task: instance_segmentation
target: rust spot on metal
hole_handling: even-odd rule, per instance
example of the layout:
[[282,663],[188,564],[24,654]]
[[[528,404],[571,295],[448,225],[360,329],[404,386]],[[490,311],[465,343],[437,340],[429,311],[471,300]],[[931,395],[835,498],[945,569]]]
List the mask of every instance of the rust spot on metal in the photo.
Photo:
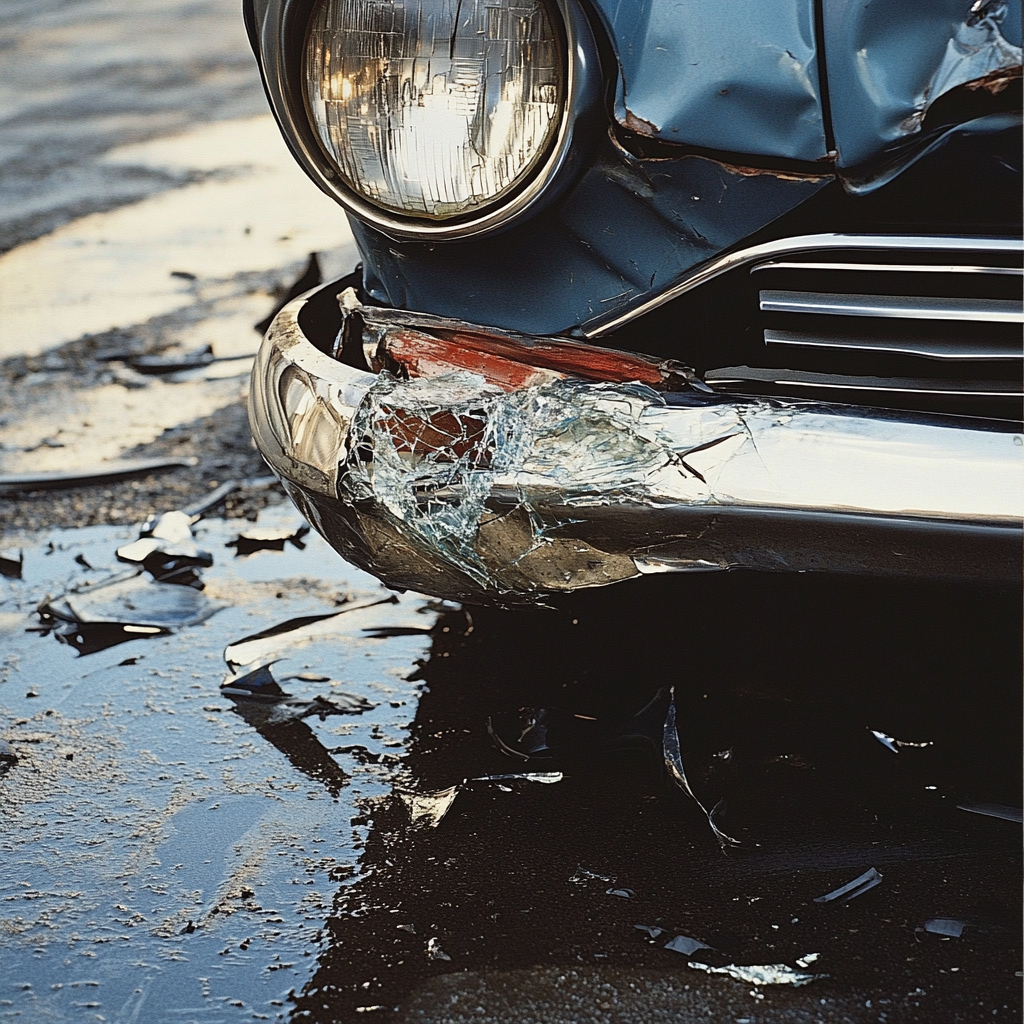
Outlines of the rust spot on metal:
[[1014,82],[1022,79],[1022,66],[1019,65],[1015,67],[998,69],[980,78],[965,84],[964,88],[973,92],[983,90],[993,95],[998,95]]
[[656,136],[659,131],[658,127],[653,123],[645,119],[638,116],[626,108],[625,116],[621,123],[628,129],[642,135]]

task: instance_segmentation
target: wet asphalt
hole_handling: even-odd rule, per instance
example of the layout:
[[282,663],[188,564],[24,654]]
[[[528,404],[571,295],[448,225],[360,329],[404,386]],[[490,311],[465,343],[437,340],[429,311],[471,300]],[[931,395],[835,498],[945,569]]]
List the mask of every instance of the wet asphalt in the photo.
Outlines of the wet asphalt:
[[[271,485],[242,485],[193,523],[196,558],[131,563],[117,557],[150,515],[198,503],[225,482],[263,475],[244,423],[245,370],[262,320],[317,250],[329,275],[355,263],[344,220],[278,151],[234,2],[22,4],[13,0],[4,17],[5,91],[0,102],[0,300],[9,326],[0,343],[0,474],[89,466],[117,458],[184,456],[195,463],[131,480],[0,498],[0,1021],[490,1021],[971,1022],[1021,1019],[1021,595],[916,582],[729,574],[650,577],[518,613],[458,606],[389,590],[336,557]],[[662,760],[662,728],[671,692],[691,799],[670,781]],[[156,376],[139,372],[133,356],[183,357],[209,345],[221,362]],[[459,787],[440,823],[412,819],[411,798]],[[728,971],[770,965],[807,983],[756,985]],[[282,695],[240,695],[250,671],[266,664]],[[879,882],[853,899],[816,900],[873,869]],[[697,800],[738,844],[723,850]],[[538,773],[548,781],[488,778]]]

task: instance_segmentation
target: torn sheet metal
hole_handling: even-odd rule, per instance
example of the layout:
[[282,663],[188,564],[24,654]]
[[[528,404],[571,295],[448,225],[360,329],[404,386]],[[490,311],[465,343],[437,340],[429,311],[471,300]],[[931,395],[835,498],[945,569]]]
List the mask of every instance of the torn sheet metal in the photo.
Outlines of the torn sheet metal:
[[625,5],[617,0],[596,0],[597,7],[608,23],[620,66],[615,103],[615,118],[626,127],[672,142],[710,149],[808,161],[820,160],[827,154],[820,95],[812,5],[801,0],[736,0],[724,15],[699,4],[680,4],[674,0],[643,0]]
[[935,0],[926,4],[865,4],[848,0],[831,0],[822,6],[830,100],[839,167],[847,170],[872,161],[894,144],[919,134],[931,104],[955,88],[985,78],[989,73],[1021,66],[1021,6],[1019,0]]
[[[695,571],[736,566],[793,571],[828,570],[977,579],[1019,574],[1019,530],[1024,501],[1023,446],[1015,433],[968,428],[961,422],[816,403],[699,393],[689,382],[677,393],[636,382],[600,382],[570,377],[508,391],[466,370],[406,381],[386,372],[374,375],[334,360],[306,342],[295,319],[302,303],[294,303],[277,318],[254,368],[249,415],[259,447],[308,521],[345,556],[391,585],[456,599],[531,602],[545,594],[616,582],[650,570]],[[362,338],[363,306],[342,303],[342,338]]]
[[752,965],[742,965],[730,964],[719,966],[713,966],[696,961],[688,961],[688,967],[712,974],[725,974],[742,982],[756,986],[780,985],[802,986],[829,976],[822,974],[812,974],[796,970],[784,964]]
[[687,778],[683,764],[678,735],[674,686],[670,692],[670,700],[664,723],[664,761],[670,776],[680,789],[697,804],[706,816],[713,833],[724,851],[731,847],[741,847],[740,841],[726,834],[715,822],[715,813],[720,805],[708,809],[695,794]]
[[869,891],[881,883],[883,876],[873,867],[848,883],[824,895],[814,898],[815,903],[827,903],[839,900],[846,902],[860,896]]

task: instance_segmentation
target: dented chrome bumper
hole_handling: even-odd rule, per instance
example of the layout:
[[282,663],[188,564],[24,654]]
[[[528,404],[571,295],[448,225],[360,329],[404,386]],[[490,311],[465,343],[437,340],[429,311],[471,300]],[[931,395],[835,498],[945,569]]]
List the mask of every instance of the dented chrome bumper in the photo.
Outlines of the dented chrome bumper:
[[[647,573],[739,567],[1006,582],[1019,579],[1024,486],[1024,438],[1011,425],[820,403],[707,393],[695,386],[673,391],[634,381],[596,381],[526,365],[523,377],[499,386],[465,368],[406,380],[356,369],[328,355],[334,338],[306,338],[298,321],[307,296],[288,304],[274,320],[255,362],[249,407],[253,435],[264,457],[310,522],[342,555],[394,586],[453,598],[519,603],[550,593],[611,583]],[[377,323],[350,296],[342,319],[376,339],[435,319],[390,311]]]

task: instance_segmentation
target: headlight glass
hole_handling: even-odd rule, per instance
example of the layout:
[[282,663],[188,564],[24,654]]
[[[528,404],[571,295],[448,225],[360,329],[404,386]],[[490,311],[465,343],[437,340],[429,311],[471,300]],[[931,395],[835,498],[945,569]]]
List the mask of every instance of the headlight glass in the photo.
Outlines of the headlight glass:
[[543,0],[318,0],[313,10],[305,52],[304,75],[308,108],[315,130],[345,184],[358,196],[385,210],[413,217],[440,220],[470,215],[502,199],[529,178],[550,151],[558,134],[566,93],[564,42],[557,17]]

